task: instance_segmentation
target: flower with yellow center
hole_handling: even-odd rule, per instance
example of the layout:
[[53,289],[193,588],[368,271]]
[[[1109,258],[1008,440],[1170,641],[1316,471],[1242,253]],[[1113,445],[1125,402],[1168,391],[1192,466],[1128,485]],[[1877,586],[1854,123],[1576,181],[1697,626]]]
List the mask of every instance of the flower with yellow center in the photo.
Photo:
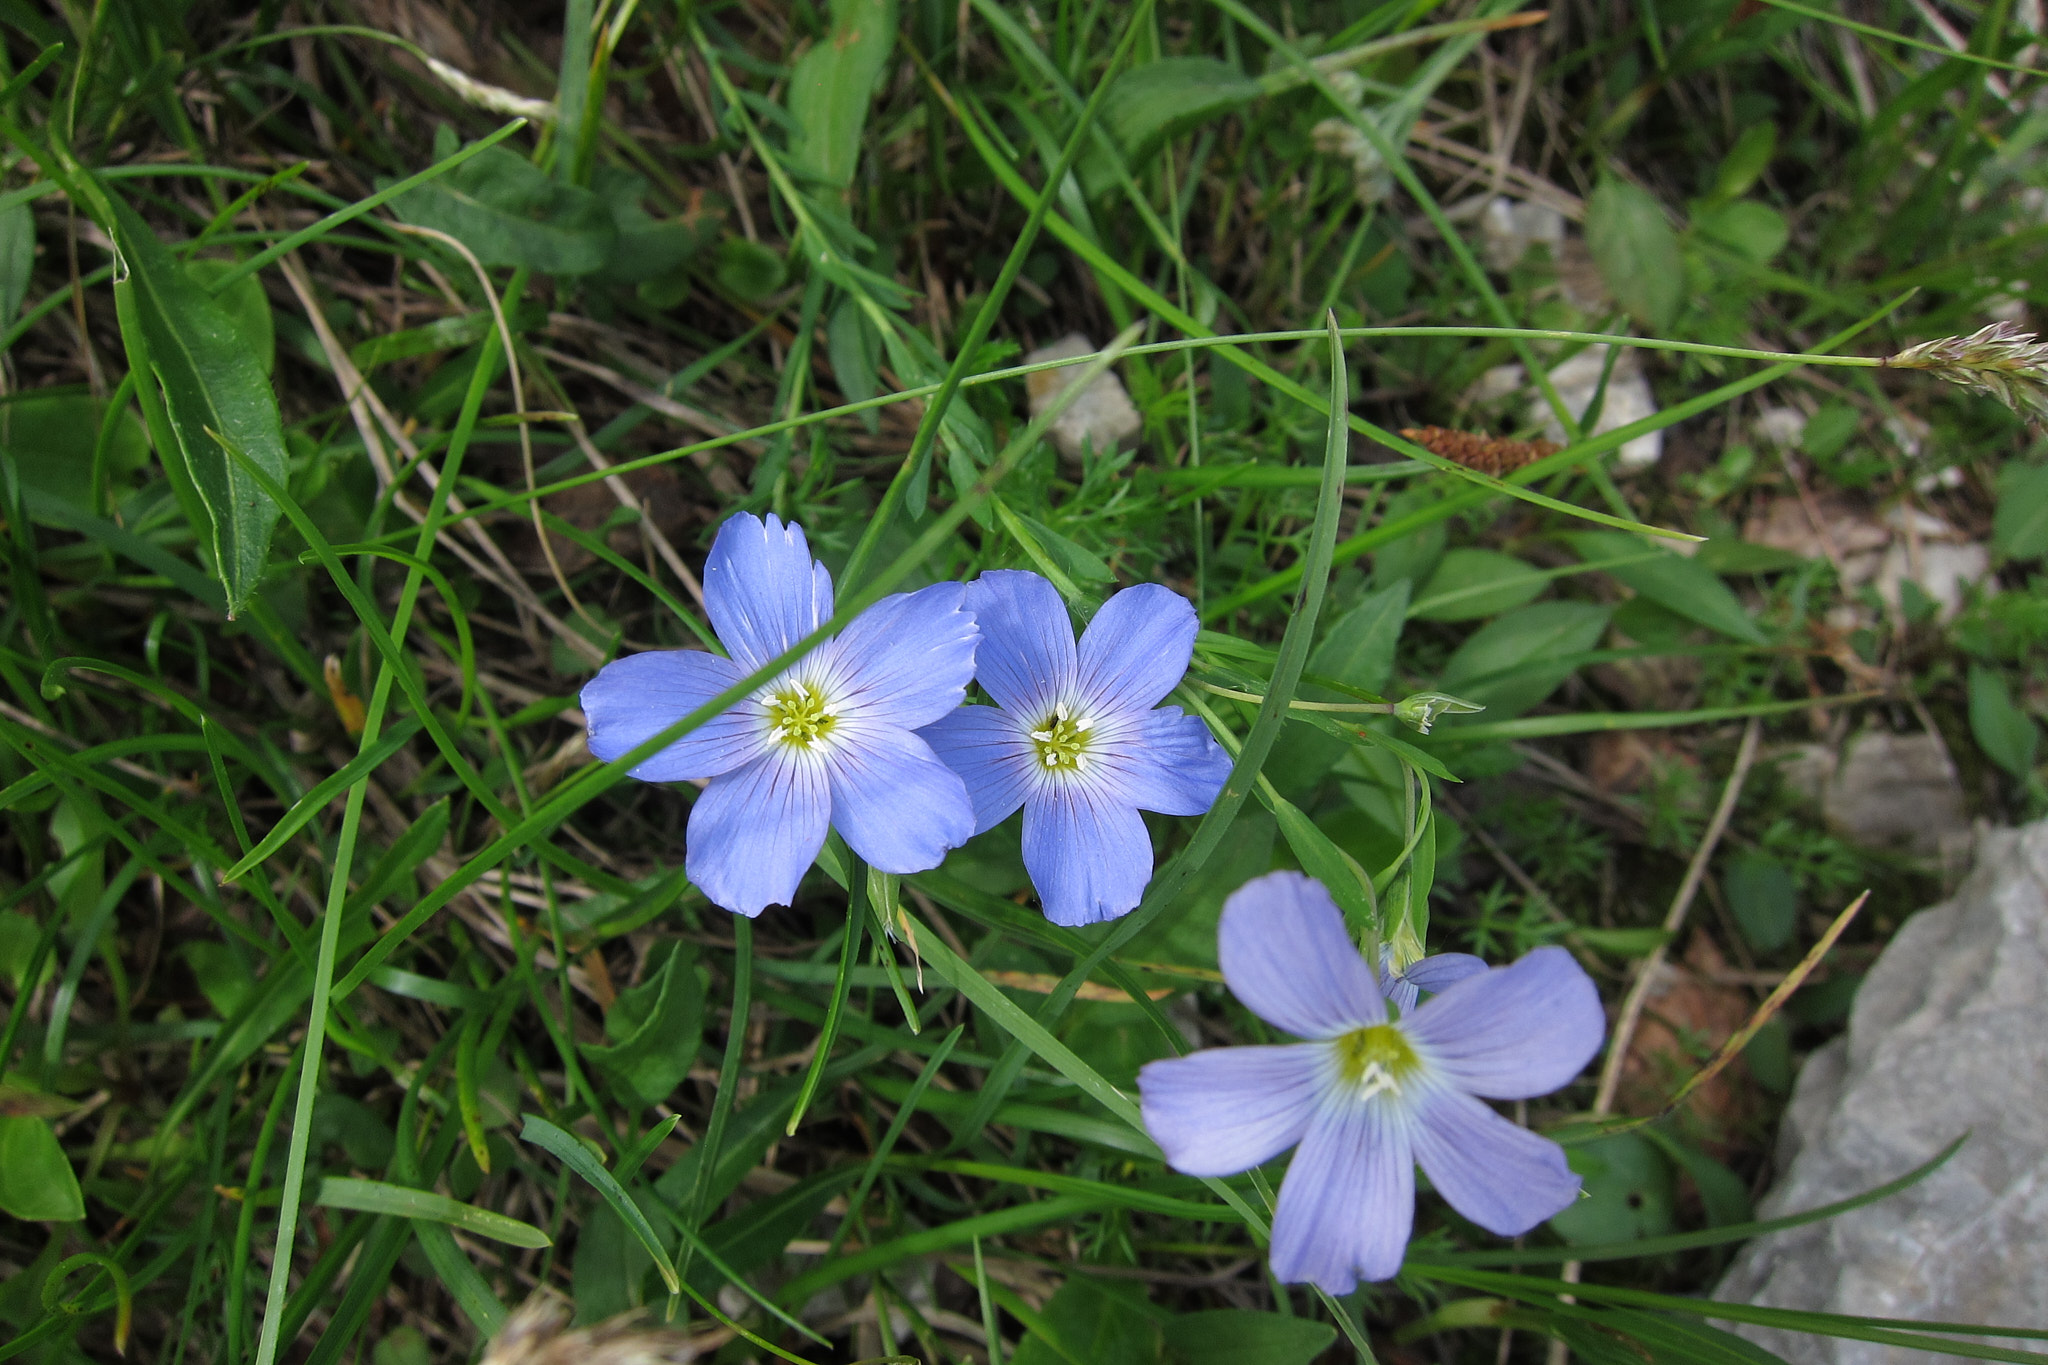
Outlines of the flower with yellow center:
[[[1542,1095],[1571,1081],[1599,1049],[1606,1024],[1593,983],[1562,948],[1539,948],[1510,967],[1488,970],[1473,960],[1420,959],[1399,978],[1374,971],[1351,942],[1342,915],[1322,885],[1298,873],[1281,872],[1254,879],[1227,899],[1219,927],[1219,962],[1237,999],[1268,1024],[1308,1041],[1288,1045],[1221,1048],[1148,1064],[1139,1075],[1144,1122],[1174,1168],[1198,1176],[1236,1175],[1299,1145],[1282,1184],[1272,1229],[1271,1265],[1279,1281],[1313,1283],[1336,1295],[1398,1272],[1412,1225],[1417,1163],[1455,1210],[1492,1233],[1516,1236],[1571,1204],[1580,1186],[1558,1145],[1513,1124],[1482,1101]],[[1439,992],[1395,1016],[1389,994],[1414,1002],[1419,989]]]

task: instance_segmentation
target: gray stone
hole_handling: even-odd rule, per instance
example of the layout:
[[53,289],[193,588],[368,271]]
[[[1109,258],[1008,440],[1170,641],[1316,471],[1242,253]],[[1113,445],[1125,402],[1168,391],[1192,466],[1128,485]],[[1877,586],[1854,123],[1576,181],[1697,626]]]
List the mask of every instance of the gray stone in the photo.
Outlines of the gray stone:
[[1844,838],[1864,846],[1913,855],[1953,857],[1958,843],[1968,843],[1969,827],[1961,785],[1945,747],[1931,734],[1897,734],[1871,729],[1852,738],[1823,792],[1823,812],[1829,826]]
[[[1056,448],[1065,457],[1077,460],[1089,446],[1098,452],[1110,452],[1135,441],[1142,428],[1142,420],[1113,370],[1106,370],[1056,418],[1049,432]],[[1039,416],[1079,377],[1080,365],[1026,375],[1031,416]],[[1078,331],[1027,354],[1023,363],[1030,364],[1089,355],[1100,349]]]
[[[1780,1136],[1780,1182],[1759,1207],[1760,1217],[1780,1216],[1848,1198],[1911,1171],[1965,1132],[1970,1138],[1946,1165],[1905,1192],[1823,1222],[1769,1235],[1746,1246],[1714,1295],[1724,1301],[1853,1315],[2038,1328],[2048,1298],[2048,1015],[2048,821],[2017,830],[1984,833],[1976,866],[1953,900],[1914,915],[1898,931],[1860,988],[1846,1037],[1814,1054],[1802,1072]],[[1740,1325],[1734,1329],[1797,1365],[1926,1365],[1962,1358]],[[2036,1350],[2039,1342],[1978,1338]]]

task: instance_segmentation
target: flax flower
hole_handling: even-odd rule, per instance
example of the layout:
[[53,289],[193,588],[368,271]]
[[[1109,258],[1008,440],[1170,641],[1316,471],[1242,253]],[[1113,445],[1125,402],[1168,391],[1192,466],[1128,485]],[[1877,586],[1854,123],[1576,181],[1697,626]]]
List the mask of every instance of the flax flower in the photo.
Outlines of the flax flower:
[[[1224,978],[1241,1002],[1272,1026],[1309,1042],[1214,1049],[1146,1065],[1139,1076],[1145,1125],[1176,1170],[1203,1176],[1236,1175],[1300,1144],[1281,1187],[1270,1243],[1272,1269],[1281,1282],[1310,1282],[1336,1295],[1398,1272],[1412,1228],[1416,1164],[1457,1212],[1491,1232],[1517,1236],[1572,1204],[1580,1186],[1558,1145],[1510,1122],[1482,1101],[1539,1096],[1571,1082],[1599,1048],[1605,1023],[1594,984],[1562,948],[1541,947],[1509,967],[1470,972],[1470,962],[1442,963],[1421,982],[1382,981],[1351,943],[1340,912],[1322,885],[1297,873],[1278,872],[1253,880],[1228,898],[1218,932]],[[1441,991],[1408,1011],[1397,1002],[1418,986]]]
[[1140,810],[1176,815],[1203,815],[1213,803],[1229,773],[1230,762],[1199,719],[1157,704],[1178,684],[1188,667],[1198,624],[1188,601],[1160,585],[1138,585],[1112,595],[1077,642],[1065,607],[1051,583],[1033,572],[1003,570],[985,573],[966,588],[966,603],[983,630],[976,679],[997,705],[961,707],[921,732],[941,758],[962,776],[974,806],[975,832],[985,831],[1023,807],[1023,858],[1047,916],[1056,924],[1075,926],[1116,918],[1136,906],[1153,871],[1152,847]]
[[[711,779],[688,816],[686,872],[713,903],[749,917],[790,900],[832,826],[865,861],[886,873],[907,874],[934,867],[973,832],[973,814],[963,782],[914,731],[959,706],[972,673],[978,635],[972,615],[961,609],[962,585],[949,583],[884,598],[776,678],[630,770],[633,777],[652,782]],[[591,751],[606,761],[626,753],[764,665],[830,618],[834,596],[830,573],[812,559],[800,527],[740,513],[720,527],[702,578],[707,612],[731,658],[690,650],[641,653],[608,664],[581,692]]]

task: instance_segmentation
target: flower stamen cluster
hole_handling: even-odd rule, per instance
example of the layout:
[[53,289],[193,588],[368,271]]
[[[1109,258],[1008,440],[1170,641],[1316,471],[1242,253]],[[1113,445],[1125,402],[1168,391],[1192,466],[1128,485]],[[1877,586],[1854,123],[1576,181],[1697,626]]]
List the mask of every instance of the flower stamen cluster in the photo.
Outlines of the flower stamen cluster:
[[796,750],[807,751],[821,745],[837,726],[837,717],[828,709],[829,703],[823,692],[811,682],[799,681],[784,686],[770,693],[766,703],[770,737]]
[[1396,1025],[1380,1024],[1352,1031],[1337,1039],[1334,1044],[1340,1078],[1351,1088],[1356,1099],[1365,1100],[1382,1093],[1398,1094],[1404,1083],[1413,1079],[1421,1064],[1413,1047]]
[[1091,721],[1074,714],[1066,702],[1059,702],[1040,727],[1029,732],[1042,766],[1049,771],[1069,770],[1079,772],[1085,769],[1089,757]]

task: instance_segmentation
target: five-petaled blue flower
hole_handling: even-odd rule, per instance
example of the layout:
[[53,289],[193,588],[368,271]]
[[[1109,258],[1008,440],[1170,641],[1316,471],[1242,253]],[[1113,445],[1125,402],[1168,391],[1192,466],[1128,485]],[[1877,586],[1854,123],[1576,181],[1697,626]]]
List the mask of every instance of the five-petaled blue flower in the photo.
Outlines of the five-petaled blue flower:
[[963,706],[921,732],[942,759],[963,777],[974,806],[975,832],[986,831],[1023,806],[1023,859],[1050,921],[1071,927],[1116,918],[1136,906],[1151,876],[1154,854],[1140,809],[1171,815],[1201,815],[1211,807],[1230,771],[1230,762],[1199,719],[1158,704],[1186,673],[1198,627],[1191,604],[1161,585],[1127,587],[1110,598],[1076,643],[1070,618],[1053,585],[1034,572],[1003,570],[984,573],[966,588],[965,602],[983,631],[976,678],[997,706]]
[[1272,1231],[1271,1266],[1279,1281],[1312,1283],[1336,1295],[1398,1272],[1412,1227],[1416,1163],[1456,1211],[1494,1234],[1516,1236],[1572,1204],[1581,1184],[1556,1144],[1512,1123],[1482,1101],[1539,1096],[1569,1083],[1600,1048],[1605,1021],[1594,984],[1562,948],[1541,947],[1511,966],[1405,986],[1442,990],[1412,1010],[1391,1015],[1382,982],[1351,943],[1339,909],[1319,882],[1281,871],[1248,882],[1227,900],[1218,935],[1223,976],[1238,999],[1269,1024],[1310,1042],[1215,1049],[1149,1064],[1139,1073],[1144,1124],[1176,1170],[1200,1176],[1229,1176],[1259,1165],[1300,1143],[1282,1185]]
[[[711,780],[688,816],[686,872],[712,902],[748,917],[791,899],[832,825],[872,867],[902,875],[932,868],[974,832],[974,816],[963,781],[914,732],[958,707],[973,673],[978,631],[955,582],[882,599],[779,676],[630,770],[645,781]],[[606,761],[628,752],[785,651],[831,617],[834,590],[828,570],[813,561],[800,526],[740,513],[720,527],[702,578],[707,612],[731,658],[690,650],[635,654],[607,665],[581,692],[592,752]]]

